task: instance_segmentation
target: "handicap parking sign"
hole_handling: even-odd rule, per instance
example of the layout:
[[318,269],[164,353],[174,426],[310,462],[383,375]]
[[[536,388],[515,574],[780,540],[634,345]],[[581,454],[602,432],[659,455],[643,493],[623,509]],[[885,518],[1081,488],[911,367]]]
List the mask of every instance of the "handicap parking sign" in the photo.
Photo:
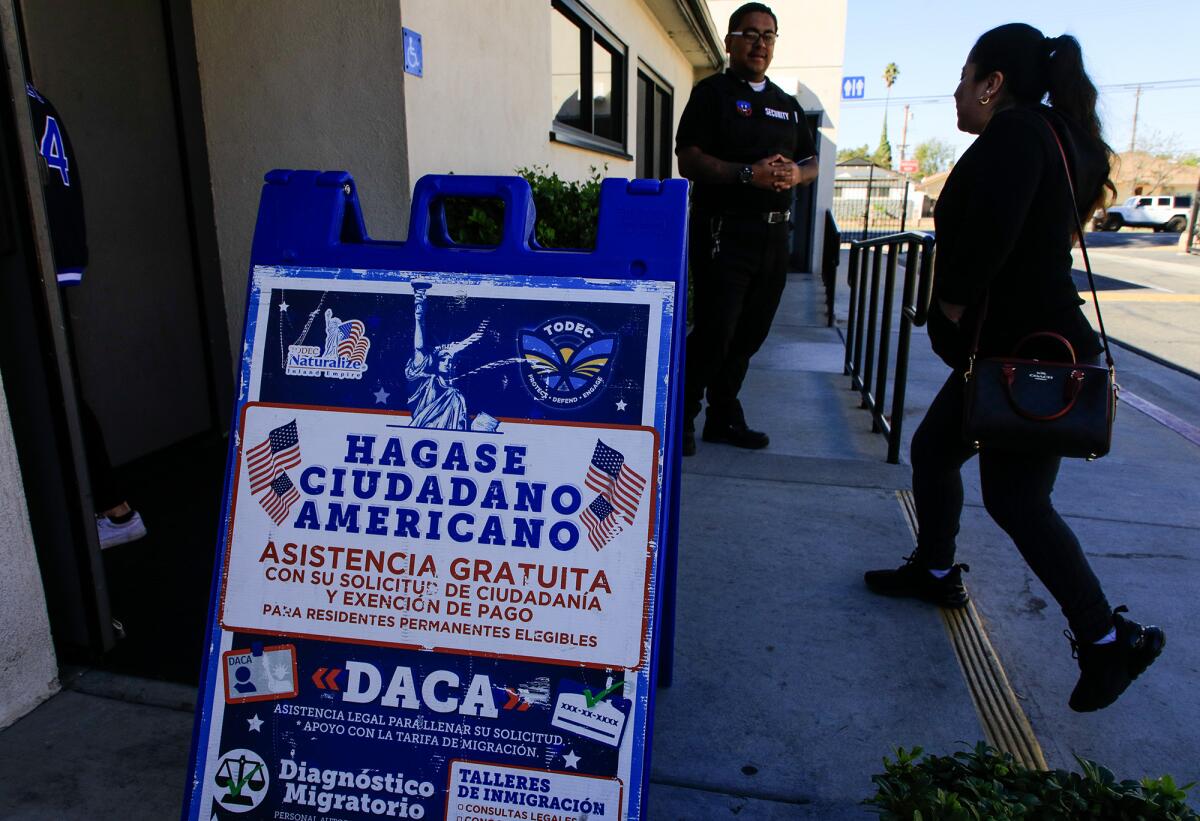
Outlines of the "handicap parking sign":
[[406,28],[402,28],[402,44],[404,56],[404,72],[420,77],[423,77],[423,63],[422,38],[420,34]]

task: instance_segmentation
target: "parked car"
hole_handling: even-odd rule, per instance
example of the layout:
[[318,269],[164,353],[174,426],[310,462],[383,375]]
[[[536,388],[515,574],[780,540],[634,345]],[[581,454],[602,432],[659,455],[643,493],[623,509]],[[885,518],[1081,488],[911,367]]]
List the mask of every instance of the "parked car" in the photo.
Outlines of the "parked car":
[[1101,215],[1098,211],[1093,218],[1094,226],[1097,230],[1108,231],[1116,231],[1123,227],[1150,227],[1156,231],[1181,232],[1185,229],[1192,203],[1192,195],[1140,195],[1128,198],[1122,205],[1109,208]]

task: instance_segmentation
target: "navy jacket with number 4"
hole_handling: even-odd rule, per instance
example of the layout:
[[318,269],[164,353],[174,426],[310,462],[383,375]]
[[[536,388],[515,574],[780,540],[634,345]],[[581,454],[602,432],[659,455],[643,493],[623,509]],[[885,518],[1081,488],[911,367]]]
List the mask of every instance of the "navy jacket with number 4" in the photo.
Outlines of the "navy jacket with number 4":
[[51,237],[57,281],[60,286],[78,285],[88,262],[88,253],[81,184],[73,150],[61,118],[52,104],[31,85],[26,85],[33,122],[34,135],[41,160],[40,169]]

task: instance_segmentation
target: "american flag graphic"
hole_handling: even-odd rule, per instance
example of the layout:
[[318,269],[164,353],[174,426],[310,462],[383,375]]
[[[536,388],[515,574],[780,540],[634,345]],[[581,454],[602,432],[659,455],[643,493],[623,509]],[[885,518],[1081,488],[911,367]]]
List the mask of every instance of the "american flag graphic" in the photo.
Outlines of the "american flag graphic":
[[622,527],[618,521],[615,509],[605,496],[601,495],[596,497],[594,501],[585,508],[579,517],[588,532],[588,539],[596,550],[600,550],[616,535],[621,532]]
[[584,482],[585,486],[607,498],[615,510],[629,524],[633,523],[646,483],[644,478],[625,464],[624,455],[598,440]]
[[249,450],[246,455],[246,459],[251,493],[255,495],[270,485],[281,472],[300,464],[301,459],[296,421],[294,421],[271,430],[265,440]]
[[270,484],[268,490],[259,498],[259,502],[270,517],[277,525],[281,525],[290,511],[291,507],[301,496],[286,473],[280,473]]
[[354,319],[342,323],[337,329],[337,355],[361,363],[365,361],[370,345],[370,341],[365,335],[365,326],[360,320]]

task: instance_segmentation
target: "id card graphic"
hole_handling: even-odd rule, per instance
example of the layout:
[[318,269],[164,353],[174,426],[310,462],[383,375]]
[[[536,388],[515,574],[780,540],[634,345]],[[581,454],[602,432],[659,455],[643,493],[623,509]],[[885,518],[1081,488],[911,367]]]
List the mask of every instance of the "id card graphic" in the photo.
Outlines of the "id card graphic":
[[231,704],[270,700],[290,699],[298,694],[295,646],[289,645],[230,650],[222,654],[225,688],[225,702]]
[[611,680],[607,683],[607,687],[599,693],[593,693],[581,683],[573,680],[561,680],[551,724],[556,728],[615,747],[619,746],[626,723],[631,704],[630,700],[621,697],[622,683],[613,684]]

